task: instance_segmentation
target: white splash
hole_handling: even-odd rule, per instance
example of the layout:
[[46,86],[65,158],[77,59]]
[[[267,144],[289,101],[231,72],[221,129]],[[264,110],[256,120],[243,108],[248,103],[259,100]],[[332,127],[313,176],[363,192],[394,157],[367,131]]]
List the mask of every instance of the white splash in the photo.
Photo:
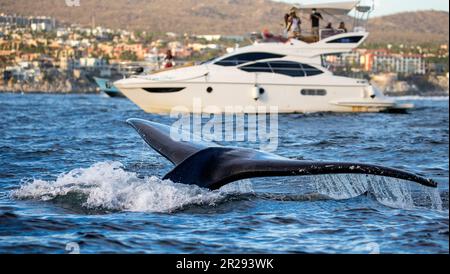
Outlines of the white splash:
[[340,175],[324,175],[312,176],[312,179],[315,184],[316,191],[320,194],[327,196],[333,199],[340,200],[348,199],[353,198],[359,196],[363,194],[367,191],[368,187],[368,183],[363,176],[356,176],[348,174],[344,174]]
[[156,177],[138,178],[136,173],[125,171],[121,163],[115,162],[96,163],[88,168],[80,168],[61,175],[54,181],[30,180],[22,185],[19,189],[12,192],[12,196],[17,199],[29,199],[47,201],[73,193],[80,194],[84,197],[82,206],[91,209],[102,209],[118,211],[145,212],[170,212],[188,205],[214,205],[224,199],[230,192],[251,191],[251,185],[245,184],[234,184],[220,191],[211,191],[195,186],[176,184],[168,180],[162,180]]
[[403,180],[393,178],[371,175],[347,174],[340,174],[338,175],[327,175],[313,176],[312,178],[317,192],[328,197],[339,200],[353,198],[361,195],[367,193],[375,197],[377,201],[389,207],[405,209],[411,209],[419,207],[425,207],[436,210],[443,210],[442,202],[439,190],[418,185],[414,183]]
[[[190,185],[176,184],[168,180],[162,180],[156,177],[139,178],[136,173],[124,170],[123,165],[117,162],[105,162],[95,164],[88,168],[80,168],[60,175],[53,181],[35,179],[24,182],[21,187],[10,194],[16,199],[50,201],[58,198],[69,199],[71,194],[76,194],[82,197],[80,206],[94,210],[98,209],[116,211],[145,212],[171,212],[192,205],[199,205],[214,206],[223,201],[231,194],[243,194],[254,193],[251,182],[246,180],[227,185],[217,191],[213,191]],[[442,201],[438,190],[419,186],[406,181],[390,178],[370,175],[342,174],[340,175],[323,175],[310,177],[317,193],[339,200],[353,198],[368,193],[373,196],[382,204],[396,208],[410,209],[420,206],[442,211]]]

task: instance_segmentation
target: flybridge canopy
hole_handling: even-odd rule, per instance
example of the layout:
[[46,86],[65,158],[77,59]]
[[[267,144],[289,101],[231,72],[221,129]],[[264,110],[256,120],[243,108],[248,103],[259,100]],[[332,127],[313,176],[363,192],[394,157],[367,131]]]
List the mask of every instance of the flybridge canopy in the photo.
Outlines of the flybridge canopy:
[[361,45],[368,37],[369,33],[365,32],[351,32],[347,33],[343,33],[337,34],[313,43],[310,43],[295,39],[292,39],[284,43],[280,42],[256,43],[250,46],[240,48],[233,52],[217,60],[225,59],[231,56],[244,53],[258,52],[278,54],[290,56],[295,56],[301,58],[317,58],[322,55],[337,54],[349,52]]
[[337,2],[327,3],[317,4],[299,5],[295,7],[293,7],[293,9],[300,12],[304,12],[311,13],[314,8],[321,12],[328,14],[337,15],[347,15],[351,11],[358,5],[360,1],[347,1],[345,2]]

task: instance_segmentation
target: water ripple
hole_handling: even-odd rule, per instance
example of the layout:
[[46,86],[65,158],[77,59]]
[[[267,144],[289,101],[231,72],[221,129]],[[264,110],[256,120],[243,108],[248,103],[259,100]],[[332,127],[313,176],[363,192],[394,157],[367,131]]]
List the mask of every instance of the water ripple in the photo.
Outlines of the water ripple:
[[[0,125],[0,253],[66,253],[67,243],[77,243],[83,253],[371,253],[375,246],[382,253],[449,253],[448,151],[449,123],[448,99],[424,100],[413,98],[417,108],[407,115],[375,114],[312,114],[280,115],[280,136],[278,154],[298,159],[312,159],[366,162],[405,169],[426,175],[439,182],[439,192],[432,193],[395,184],[374,179],[372,183],[385,186],[377,188],[355,177],[295,178],[270,178],[239,182],[227,188],[212,192],[193,187],[179,185],[159,179],[171,168],[171,164],[147,147],[124,121],[132,116],[167,124],[173,122],[172,118],[144,113],[128,100],[113,100],[99,96],[66,95],[62,96],[0,94],[2,121]],[[442,210],[436,210],[436,193],[442,201]]]

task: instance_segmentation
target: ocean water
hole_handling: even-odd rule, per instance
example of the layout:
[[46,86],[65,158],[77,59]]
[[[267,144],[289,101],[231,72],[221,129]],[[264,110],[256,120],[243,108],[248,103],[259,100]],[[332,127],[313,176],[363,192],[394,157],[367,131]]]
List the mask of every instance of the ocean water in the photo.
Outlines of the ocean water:
[[[213,192],[196,187],[176,184],[160,179],[172,167],[170,163],[149,148],[125,122],[129,118],[141,118],[168,124],[174,122],[170,118],[144,113],[127,99],[112,99],[95,95],[31,95],[0,94],[0,253],[321,253],[449,253],[449,220],[448,199],[449,165],[449,98],[405,98],[417,105],[409,114],[335,114],[279,115],[279,155],[298,159],[361,162],[379,164],[423,174],[439,182],[439,190],[432,190],[402,181],[370,176],[324,176],[254,179],[238,182]],[[236,145],[254,147],[258,144],[241,143]]]

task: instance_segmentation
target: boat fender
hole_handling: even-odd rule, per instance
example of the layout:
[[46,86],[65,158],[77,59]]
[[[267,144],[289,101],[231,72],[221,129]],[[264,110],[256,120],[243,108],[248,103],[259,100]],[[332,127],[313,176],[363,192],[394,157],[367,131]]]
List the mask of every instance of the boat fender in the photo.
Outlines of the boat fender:
[[260,97],[261,95],[265,93],[265,92],[264,88],[262,88],[258,86],[254,86],[252,90],[252,97],[256,102]]
[[373,86],[370,86],[366,87],[366,92],[367,96],[373,99],[376,97],[376,93]]

